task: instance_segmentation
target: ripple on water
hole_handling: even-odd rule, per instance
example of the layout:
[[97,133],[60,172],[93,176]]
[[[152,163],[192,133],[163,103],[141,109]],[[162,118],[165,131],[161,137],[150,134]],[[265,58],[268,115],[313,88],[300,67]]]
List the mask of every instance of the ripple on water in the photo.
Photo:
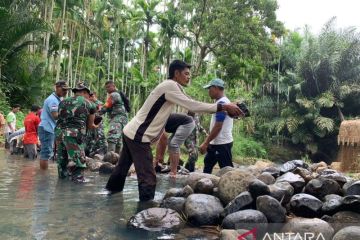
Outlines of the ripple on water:
[[[136,176],[128,178],[123,192],[111,195],[104,188],[109,176],[91,172],[86,172],[86,176],[90,181],[84,184],[75,184],[70,181],[58,179],[56,164],[50,160],[48,171],[42,171],[38,169],[38,161],[31,161],[18,156],[10,156],[0,149],[0,239],[141,239],[155,239],[159,237],[166,240],[170,236],[163,233],[155,233],[147,234],[130,231],[126,228],[127,220],[144,207],[138,200],[138,189]],[[181,185],[180,180],[176,184],[163,177],[159,177],[155,198],[155,202],[159,202],[163,197],[167,188]]]

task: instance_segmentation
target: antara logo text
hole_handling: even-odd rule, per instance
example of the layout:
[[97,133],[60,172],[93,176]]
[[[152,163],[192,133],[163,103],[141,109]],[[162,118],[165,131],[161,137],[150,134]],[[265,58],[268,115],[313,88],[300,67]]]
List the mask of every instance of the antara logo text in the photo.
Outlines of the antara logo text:
[[[287,239],[306,240],[326,240],[322,233],[318,233],[307,232],[303,233],[267,233],[260,239],[259,240],[283,240]],[[256,232],[256,228],[253,228],[253,229],[238,236],[237,240],[249,240],[248,236],[249,236],[253,237],[250,239],[254,240],[258,240],[257,238]]]

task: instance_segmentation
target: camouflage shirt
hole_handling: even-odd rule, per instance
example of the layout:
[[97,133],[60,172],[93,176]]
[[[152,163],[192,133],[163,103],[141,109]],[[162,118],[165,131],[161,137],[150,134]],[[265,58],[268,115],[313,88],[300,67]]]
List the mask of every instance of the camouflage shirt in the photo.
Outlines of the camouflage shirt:
[[86,129],[87,123],[87,119],[90,114],[94,114],[96,111],[96,105],[87,100],[82,96],[72,96],[74,97],[69,97],[62,101],[59,105],[59,115],[57,123],[57,127],[63,129],[70,128],[81,129]]
[[110,94],[106,104],[103,106],[103,110],[101,111],[105,111],[109,113],[110,118],[114,117],[115,116],[123,116],[127,117],[127,113],[125,108],[124,103],[121,96],[119,92],[115,91]]

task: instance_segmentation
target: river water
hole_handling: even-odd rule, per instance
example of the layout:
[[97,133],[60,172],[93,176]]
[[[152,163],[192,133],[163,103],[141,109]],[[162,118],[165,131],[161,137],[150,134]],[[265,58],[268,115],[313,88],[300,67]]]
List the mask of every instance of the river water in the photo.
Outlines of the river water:
[[[75,184],[70,181],[58,179],[56,164],[51,162],[48,172],[39,170],[38,161],[25,159],[20,156],[10,156],[4,150],[0,150],[0,239],[130,239],[167,239],[174,235],[162,233],[145,233],[133,231],[126,228],[127,221],[130,217],[146,207],[138,203],[137,181],[135,177],[128,177],[123,193],[110,196],[104,189],[109,176],[96,173],[85,172],[90,181],[84,184]],[[179,182],[175,184],[169,181],[167,177],[158,177],[158,182],[155,200],[160,200],[168,188],[178,186]]]

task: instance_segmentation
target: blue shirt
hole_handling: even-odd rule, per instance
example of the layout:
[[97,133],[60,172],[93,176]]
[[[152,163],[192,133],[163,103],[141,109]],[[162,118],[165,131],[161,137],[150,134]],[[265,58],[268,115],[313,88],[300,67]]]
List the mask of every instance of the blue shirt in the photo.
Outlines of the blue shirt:
[[43,127],[45,131],[49,132],[54,133],[55,125],[56,127],[56,122],[53,118],[51,113],[54,112],[58,112],[58,107],[61,100],[55,93],[52,93],[44,102],[44,103],[41,115],[41,122],[39,126],[41,126]]

